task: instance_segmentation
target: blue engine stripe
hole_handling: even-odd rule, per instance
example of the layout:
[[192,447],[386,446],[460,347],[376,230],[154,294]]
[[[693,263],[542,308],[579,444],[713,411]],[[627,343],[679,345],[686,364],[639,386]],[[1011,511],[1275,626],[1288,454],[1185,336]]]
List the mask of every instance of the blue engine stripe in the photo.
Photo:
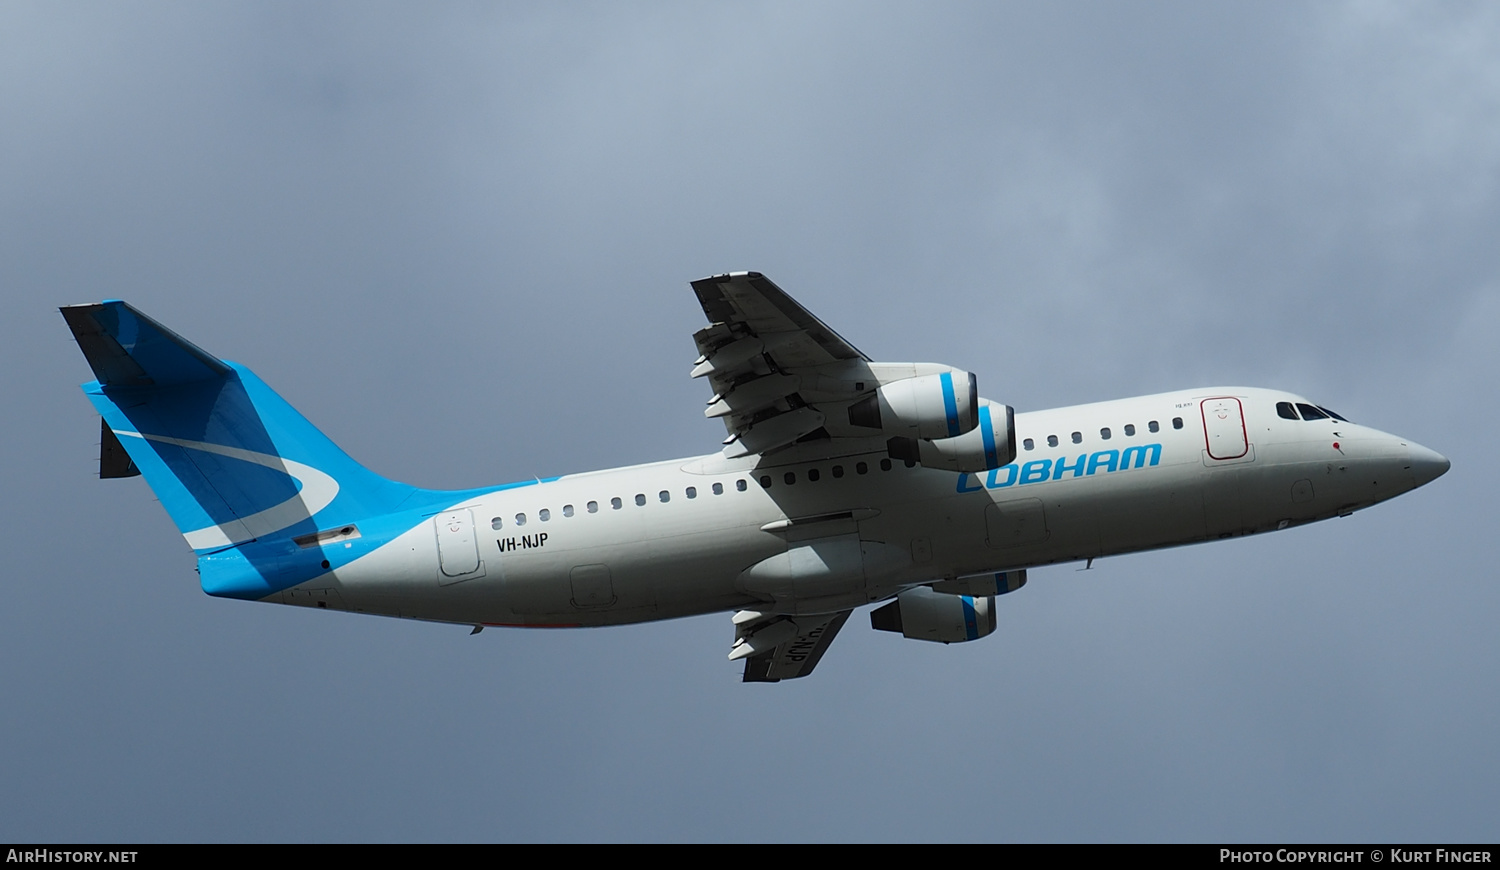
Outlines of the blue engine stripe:
[[994,469],[999,466],[996,443],[992,423],[988,406],[980,406],[979,415],[984,453],[988,469]]
[[977,621],[977,616],[973,604],[974,599],[970,596],[959,596],[962,604],[966,636],[966,640],[973,640],[979,637]]
[[959,427],[958,413],[952,377],[952,373],[944,373],[940,375],[949,438],[960,434]]

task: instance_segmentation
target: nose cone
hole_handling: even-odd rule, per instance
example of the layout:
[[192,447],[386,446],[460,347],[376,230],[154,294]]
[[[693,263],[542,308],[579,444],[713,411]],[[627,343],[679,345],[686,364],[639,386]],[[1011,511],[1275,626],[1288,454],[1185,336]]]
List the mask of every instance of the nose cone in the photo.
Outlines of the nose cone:
[[1429,449],[1410,442],[1408,449],[1410,467],[1415,480],[1415,486],[1420,487],[1441,476],[1449,470],[1451,463],[1447,458]]

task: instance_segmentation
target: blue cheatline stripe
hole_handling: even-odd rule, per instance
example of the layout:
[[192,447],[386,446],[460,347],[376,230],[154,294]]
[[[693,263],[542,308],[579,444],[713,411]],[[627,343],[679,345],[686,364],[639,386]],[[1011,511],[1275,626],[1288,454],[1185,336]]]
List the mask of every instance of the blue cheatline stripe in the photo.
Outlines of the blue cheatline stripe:
[[966,637],[967,640],[972,640],[978,637],[977,617],[974,608],[973,603],[974,599],[970,596],[960,596],[963,609]]
[[988,406],[980,406],[979,413],[983,446],[987,467],[993,469],[999,466],[996,444]]
[[942,389],[949,437],[960,435],[956,400],[951,373],[944,373],[939,376]]

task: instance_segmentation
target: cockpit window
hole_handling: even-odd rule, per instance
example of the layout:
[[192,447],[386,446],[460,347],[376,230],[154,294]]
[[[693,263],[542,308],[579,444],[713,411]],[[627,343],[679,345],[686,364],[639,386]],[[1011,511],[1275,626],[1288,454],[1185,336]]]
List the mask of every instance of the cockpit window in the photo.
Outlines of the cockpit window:
[[1283,401],[1276,404],[1276,410],[1279,417],[1290,420],[1298,420],[1299,418],[1294,408],[1292,403]]
[[1347,423],[1352,421],[1347,420],[1346,418],[1335,412],[1322,406],[1318,406],[1319,410],[1324,412],[1329,416],[1336,420]]
[[1311,405],[1303,403],[1297,403],[1297,408],[1300,412],[1304,420],[1328,419],[1330,415],[1322,411]]

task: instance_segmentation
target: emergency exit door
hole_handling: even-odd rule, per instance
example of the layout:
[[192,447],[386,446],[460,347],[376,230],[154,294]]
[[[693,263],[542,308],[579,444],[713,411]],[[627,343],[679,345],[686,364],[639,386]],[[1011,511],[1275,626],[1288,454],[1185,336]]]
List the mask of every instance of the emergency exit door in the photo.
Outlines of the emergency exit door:
[[460,509],[435,516],[434,523],[437,540],[441,575],[439,579],[440,584],[445,585],[483,575],[483,566],[479,556],[472,510]]
[[1248,453],[1248,441],[1241,403],[1236,397],[1219,397],[1202,400],[1201,407],[1207,451],[1210,458],[1218,460],[1239,459]]

